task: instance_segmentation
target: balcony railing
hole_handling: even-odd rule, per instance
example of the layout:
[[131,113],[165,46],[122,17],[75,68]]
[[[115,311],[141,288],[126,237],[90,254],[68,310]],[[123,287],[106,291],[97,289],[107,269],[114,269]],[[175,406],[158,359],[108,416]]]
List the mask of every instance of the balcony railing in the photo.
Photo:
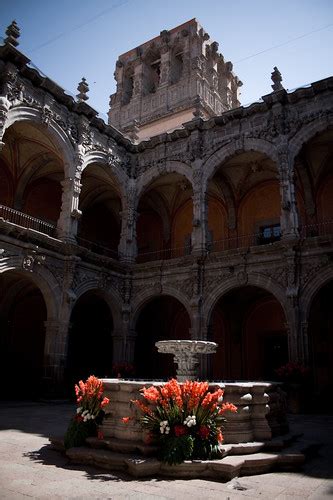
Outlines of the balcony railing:
[[300,230],[300,234],[301,238],[305,238],[323,236],[333,235],[333,220],[324,220],[318,223],[302,226]]
[[[279,240],[281,235],[276,232],[272,232],[268,233],[264,231],[263,232],[226,238],[208,243],[208,252],[219,252],[229,250],[235,250],[252,246],[259,246],[268,244]],[[50,223],[6,206],[0,204],[0,219],[17,225],[24,228],[33,230],[54,237],[56,226]],[[185,256],[191,254],[191,244],[185,246],[176,248],[163,249],[151,252],[139,252],[136,262],[141,263],[159,260],[169,260]],[[305,225],[300,228],[300,238],[304,239],[313,237],[333,235],[333,220],[325,220],[315,224]],[[77,244],[97,254],[106,256],[110,258],[118,260],[118,253],[117,251],[104,246],[98,243],[77,236]]]
[[53,236],[55,231],[55,225],[21,212],[12,208],[0,204],[0,218],[4,219],[4,220],[25,228],[34,230],[47,235]]
[[77,237],[76,239],[78,244],[79,245],[91,251],[92,252],[108,257],[115,259],[118,259],[118,252],[93,241],[87,240],[81,237]]
[[185,248],[183,247],[164,249],[159,250],[150,252],[139,252],[136,260],[138,263],[142,263],[151,261],[162,260],[167,260],[182,257],[191,254],[191,248],[186,246]]

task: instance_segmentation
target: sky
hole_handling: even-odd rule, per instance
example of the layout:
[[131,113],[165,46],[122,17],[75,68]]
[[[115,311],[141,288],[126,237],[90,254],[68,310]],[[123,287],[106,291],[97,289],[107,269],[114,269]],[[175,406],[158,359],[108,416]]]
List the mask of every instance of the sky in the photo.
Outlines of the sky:
[[235,74],[243,81],[240,99],[242,105],[246,105],[271,92],[271,73],[276,65],[282,74],[284,88],[290,90],[333,75],[333,0],[213,0],[207,1],[189,0],[0,0],[0,36],[4,37],[7,26],[15,19],[21,30],[19,49],[46,75],[72,94],[77,94],[77,85],[84,75],[90,87],[88,103],[104,116],[109,109],[109,95],[115,91],[114,70],[116,61],[119,55],[158,35],[163,29],[171,29],[195,16],[214,41],[219,42],[219,50],[227,61],[233,61]]

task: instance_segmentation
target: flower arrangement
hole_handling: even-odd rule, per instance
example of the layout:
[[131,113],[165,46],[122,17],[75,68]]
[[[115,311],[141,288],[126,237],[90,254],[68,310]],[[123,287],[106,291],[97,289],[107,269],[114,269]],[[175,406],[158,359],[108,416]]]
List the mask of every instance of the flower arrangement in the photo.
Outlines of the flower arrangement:
[[78,405],[75,416],[71,420],[64,439],[65,448],[67,449],[76,446],[80,446],[84,445],[86,437],[98,435],[98,425],[102,424],[105,414],[103,408],[109,403],[109,399],[107,397],[103,397],[103,382],[96,377],[92,375],[84,382],[81,380],[75,387],[76,400]]
[[[160,459],[169,464],[176,464],[188,459],[205,459],[221,456],[219,446],[223,439],[221,428],[222,421],[226,419],[223,416],[226,411],[236,412],[237,408],[232,404],[223,402],[223,389],[218,389],[213,392],[209,392],[209,386],[207,382],[186,381],[180,385],[176,380],[172,379],[161,387],[152,386],[141,390],[144,400],[138,400],[132,401],[141,412],[140,422],[143,427],[149,431],[150,438],[160,446]],[[127,422],[129,417],[124,417],[123,422]]]
[[282,381],[286,384],[303,384],[307,379],[309,375],[309,369],[301,364],[294,362],[289,362],[276,370],[275,372],[281,381]]

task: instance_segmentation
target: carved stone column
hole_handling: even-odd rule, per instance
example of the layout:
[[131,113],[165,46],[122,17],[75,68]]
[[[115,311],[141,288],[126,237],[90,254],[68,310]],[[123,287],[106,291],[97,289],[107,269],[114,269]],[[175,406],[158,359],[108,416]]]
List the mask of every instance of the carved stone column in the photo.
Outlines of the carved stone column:
[[2,96],[1,98],[0,96],[0,152],[4,146],[3,137],[5,130],[5,125],[9,108],[10,108],[10,102],[6,97]]
[[136,228],[137,214],[137,194],[134,179],[130,179],[127,189],[125,204],[124,208],[121,214],[122,219],[120,241],[118,251],[120,261],[130,263],[135,262],[137,254]]
[[169,84],[170,74],[170,52],[168,46],[164,46],[162,49],[161,54],[160,78],[159,87],[164,87],[168,85]]
[[193,199],[193,219],[192,242],[192,253],[199,255],[206,254],[207,249],[208,215],[208,203],[207,196],[202,187],[202,177],[201,162],[193,172],[193,192],[194,190]]
[[137,336],[137,332],[136,331],[131,329],[127,333],[126,338],[124,344],[125,349],[124,356],[125,361],[130,364],[134,364],[135,356],[135,348]]
[[71,241],[75,242],[78,228],[78,221],[81,216],[81,212],[79,209],[79,199],[81,191],[81,176],[78,172],[74,177],[68,177],[61,183],[63,190],[61,211],[57,226],[57,234],[59,238],[69,242]]
[[308,327],[308,322],[302,322],[301,325],[301,335],[299,341],[300,346],[299,347],[299,360],[304,366],[308,366],[309,364],[309,348]]
[[279,169],[280,185],[281,207],[281,214],[280,218],[282,238],[285,239],[293,239],[299,237],[299,226],[295,192],[294,168],[290,165],[288,148],[285,144],[279,151]]
[[67,350],[67,345],[69,322],[64,321],[60,321],[56,319],[51,319],[44,322],[46,332],[45,333],[44,360],[43,389],[47,394],[58,394],[63,392],[63,388]]
[[113,351],[112,361],[110,358],[110,366],[114,363],[120,363],[124,361],[123,350],[124,352],[124,339],[123,332],[118,330],[114,330],[112,333]]
[[143,66],[141,62],[139,63],[141,64],[136,64],[134,68],[133,83],[133,95],[132,99],[140,99],[142,94],[142,90],[143,70]]
[[298,344],[297,333],[297,329],[295,324],[285,323],[286,330],[287,334],[288,344],[288,353],[289,361],[295,362],[299,362],[298,355]]

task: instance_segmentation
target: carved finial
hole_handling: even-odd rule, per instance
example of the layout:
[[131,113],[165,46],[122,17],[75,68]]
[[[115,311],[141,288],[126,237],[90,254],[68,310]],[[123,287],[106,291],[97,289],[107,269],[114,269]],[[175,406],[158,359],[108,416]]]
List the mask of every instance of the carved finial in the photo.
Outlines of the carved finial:
[[17,41],[20,35],[20,30],[15,20],[7,27],[6,33],[7,37],[4,41],[6,45],[7,44],[10,44],[14,46],[14,47],[18,46],[19,42]]
[[282,81],[282,77],[280,72],[277,67],[274,67],[274,69],[271,75],[271,78],[273,82],[273,85],[271,86],[274,92],[275,91],[281,90],[284,88],[281,83]]
[[83,76],[81,82],[79,82],[77,89],[80,92],[76,96],[78,100],[78,102],[83,102],[88,100],[90,98],[86,95],[89,90],[89,86],[84,77]]

